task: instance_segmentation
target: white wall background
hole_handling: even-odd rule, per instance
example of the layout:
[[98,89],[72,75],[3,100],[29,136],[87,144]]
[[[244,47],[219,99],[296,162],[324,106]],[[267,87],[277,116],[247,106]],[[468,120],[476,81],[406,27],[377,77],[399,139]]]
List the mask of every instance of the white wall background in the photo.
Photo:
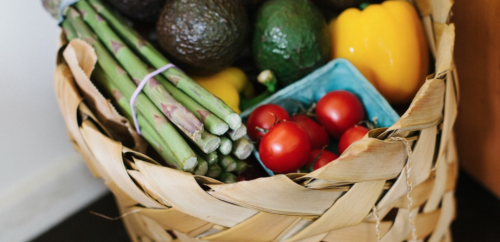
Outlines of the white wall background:
[[65,126],[56,101],[52,83],[59,30],[55,21],[43,8],[40,0],[1,0],[0,5],[0,173],[0,241],[25,241],[36,236],[95,199],[104,193],[105,188],[101,181],[92,177],[78,154],[74,150],[67,137]]

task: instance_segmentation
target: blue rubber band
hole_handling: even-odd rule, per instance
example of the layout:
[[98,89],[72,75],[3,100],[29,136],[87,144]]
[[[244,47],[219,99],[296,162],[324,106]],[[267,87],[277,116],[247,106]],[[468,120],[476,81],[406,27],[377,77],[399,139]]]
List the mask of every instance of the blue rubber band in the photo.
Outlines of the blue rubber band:
[[64,14],[63,14],[65,9],[70,6],[74,4],[80,0],[63,0],[59,6],[58,17],[58,25],[61,25],[65,18]]

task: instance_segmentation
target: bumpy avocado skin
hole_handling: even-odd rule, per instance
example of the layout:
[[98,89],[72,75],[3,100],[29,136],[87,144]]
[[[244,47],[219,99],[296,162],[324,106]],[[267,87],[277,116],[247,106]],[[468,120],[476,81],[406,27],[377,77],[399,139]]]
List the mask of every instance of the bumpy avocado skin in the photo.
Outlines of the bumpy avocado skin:
[[262,5],[258,12],[257,21],[253,38],[253,51],[257,66],[262,70],[270,69],[274,72],[281,86],[289,85],[329,61],[331,44],[329,31],[325,20],[322,15],[309,0],[272,0]]
[[156,23],[157,19],[166,0],[106,0],[122,13],[127,16],[137,21],[144,23],[148,23],[152,24]]
[[174,61],[178,65],[189,73],[206,75],[215,73],[231,65],[238,57],[243,48],[249,27],[246,11],[241,1],[215,0],[169,0],[164,7],[157,24],[157,31],[158,41],[162,47]]

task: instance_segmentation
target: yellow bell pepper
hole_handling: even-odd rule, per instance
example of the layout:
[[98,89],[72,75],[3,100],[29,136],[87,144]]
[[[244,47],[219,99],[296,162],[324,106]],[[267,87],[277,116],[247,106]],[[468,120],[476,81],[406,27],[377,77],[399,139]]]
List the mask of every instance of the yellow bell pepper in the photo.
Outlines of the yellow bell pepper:
[[254,90],[252,84],[248,80],[246,75],[241,69],[233,67],[229,67],[213,75],[209,76],[193,76],[192,78],[199,84],[207,90],[222,100],[230,107],[239,114],[241,112],[239,108],[240,100],[239,92],[241,93],[246,97],[252,97]]
[[352,62],[358,69],[378,90],[390,103],[397,104],[407,103],[412,99],[425,80],[428,70],[428,49],[422,25],[418,16],[413,6],[406,1],[386,1],[381,4],[371,4],[362,11],[352,8],[341,13],[338,18],[330,23],[330,29],[333,36],[332,58],[345,58]]

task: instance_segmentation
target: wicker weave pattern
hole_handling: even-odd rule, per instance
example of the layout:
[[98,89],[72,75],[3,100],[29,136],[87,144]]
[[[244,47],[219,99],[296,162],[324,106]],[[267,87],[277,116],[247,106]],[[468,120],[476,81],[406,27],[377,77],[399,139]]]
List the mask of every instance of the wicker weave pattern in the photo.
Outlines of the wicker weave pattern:
[[[73,41],[65,49],[55,74],[56,93],[72,142],[96,177],[102,178],[115,196],[129,234],[133,241],[174,241],[174,233],[177,241],[407,241],[451,241],[449,227],[455,212],[454,192],[458,165],[452,128],[457,114],[458,88],[452,54],[454,45],[454,25],[447,23],[451,6],[450,0],[420,0],[415,3],[420,11],[432,51],[436,59],[436,74],[429,77],[413,101],[411,106],[398,122],[389,128],[371,130],[367,137],[350,147],[339,159],[323,168],[306,175],[295,174],[281,175],[233,184],[224,184],[209,178],[196,176],[157,165],[155,161],[136,151],[130,150],[114,139],[124,131],[135,140],[134,150],[143,150],[143,145],[131,127],[90,84],[89,76],[95,63],[95,56],[89,46],[80,41]],[[96,113],[88,105],[89,98],[93,104],[101,102],[101,110]]]

